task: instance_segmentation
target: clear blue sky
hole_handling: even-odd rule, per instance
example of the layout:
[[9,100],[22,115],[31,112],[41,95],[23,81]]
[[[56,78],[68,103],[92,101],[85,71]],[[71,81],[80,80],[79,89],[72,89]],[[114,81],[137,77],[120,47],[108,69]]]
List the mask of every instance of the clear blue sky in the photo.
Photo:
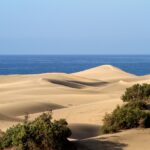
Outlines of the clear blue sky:
[[150,54],[150,0],[0,0],[0,54]]

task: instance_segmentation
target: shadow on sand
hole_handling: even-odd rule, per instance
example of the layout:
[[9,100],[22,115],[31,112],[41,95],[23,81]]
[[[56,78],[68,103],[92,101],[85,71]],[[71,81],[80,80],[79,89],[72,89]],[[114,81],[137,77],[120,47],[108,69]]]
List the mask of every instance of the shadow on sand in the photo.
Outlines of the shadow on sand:
[[[71,140],[72,139],[76,140],[74,141],[72,141],[76,148],[76,150],[122,150],[128,145],[124,143],[121,143],[117,140],[120,138],[116,135],[111,135],[108,137],[98,137],[100,134],[100,126],[96,125],[84,124],[70,124],[69,127],[71,128],[72,132]],[[73,150],[75,149],[71,149],[69,150]]]
[[86,139],[88,140],[84,140],[76,142],[75,142],[77,149],[78,150],[122,150],[128,145],[123,143],[113,141],[98,139]]
[[100,126],[96,125],[84,124],[70,124],[69,126],[70,130],[71,128],[72,134],[71,138],[74,139],[80,140],[89,138],[97,136],[100,134]]

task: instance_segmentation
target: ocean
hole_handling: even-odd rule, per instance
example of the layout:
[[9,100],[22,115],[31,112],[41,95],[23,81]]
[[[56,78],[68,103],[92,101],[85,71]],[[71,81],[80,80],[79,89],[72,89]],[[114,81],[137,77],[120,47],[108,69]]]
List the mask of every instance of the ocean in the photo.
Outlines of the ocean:
[[102,65],[107,64],[109,64],[120,68],[130,73],[136,74],[137,75],[141,75],[150,74],[150,55],[0,55],[0,75],[22,74],[34,74],[41,73],[56,72],[60,72],[71,73],[83,70]]

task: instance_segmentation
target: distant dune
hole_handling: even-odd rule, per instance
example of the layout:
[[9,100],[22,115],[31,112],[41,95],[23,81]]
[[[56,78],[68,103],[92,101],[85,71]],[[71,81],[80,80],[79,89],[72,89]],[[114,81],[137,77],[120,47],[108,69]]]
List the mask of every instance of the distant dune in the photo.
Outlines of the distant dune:
[[126,72],[113,66],[109,65],[105,65],[72,74],[58,73],[52,73],[32,75],[16,75],[0,76],[0,129],[5,130],[12,125],[22,121],[26,113],[30,113],[29,117],[31,120],[37,116],[44,111],[53,110],[53,115],[54,119],[65,118],[68,122],[73,132],[72,139],[77,140],[77,144],[79,145],[80,149],[93,150],[105,149],[118,150],[134,150],[132,149],[142,150],[144,146],[144,150],[149,150],[148,142],[150,138],[150,130],[131,130],[119,133],[112,135],[103,136],[99,136],[100,125],[102,125],[102,120],[105,113],[110,112],[119,104],[123,104],[120,98],[125,89],[130,86],[136,83],[150,83],[150,75],[142,76],[137,76]]
[[110,65],[102,65],[104,66],[99,66],[94,68],[79,72],[73,74],[76,75],[83,77],[89,78],[91,79],[104,80],[109,81],[107,80],[123,79],[135,77],[135,75],[127,73],[124,71],[120,69]]

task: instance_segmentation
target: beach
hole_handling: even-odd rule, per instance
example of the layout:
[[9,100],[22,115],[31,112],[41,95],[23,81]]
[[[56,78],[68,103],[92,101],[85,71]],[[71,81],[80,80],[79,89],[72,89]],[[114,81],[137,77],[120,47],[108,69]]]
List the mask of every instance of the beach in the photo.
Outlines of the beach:
[[67,120],[72,131],[72,135],[71,140],[75,141],[79,148],[79,149],[92,150],[134,150],[132,149],[141,150],[149,150],[150,129],[136,129],[123,131],[119,133],[113,134],[104,135],[100,135],[100,127],[103,122],[103,118],[106,113],[112,112],[115,107],[122,104],[121,96],[127,88],[137,83],[150,83],[150,75],[138,76],[124,71],[118,68],[111,65],[104,65],[86,70],[74,73],[51,73],[39,74],[17,75],[0,75],[0,129],[3,131],[12,126],[23,121],[26,114],[29,114],[29,119],[32,120],[38,116],[42,113],[48,111],[52,111],[53,119],[58,119],[63,118]]

